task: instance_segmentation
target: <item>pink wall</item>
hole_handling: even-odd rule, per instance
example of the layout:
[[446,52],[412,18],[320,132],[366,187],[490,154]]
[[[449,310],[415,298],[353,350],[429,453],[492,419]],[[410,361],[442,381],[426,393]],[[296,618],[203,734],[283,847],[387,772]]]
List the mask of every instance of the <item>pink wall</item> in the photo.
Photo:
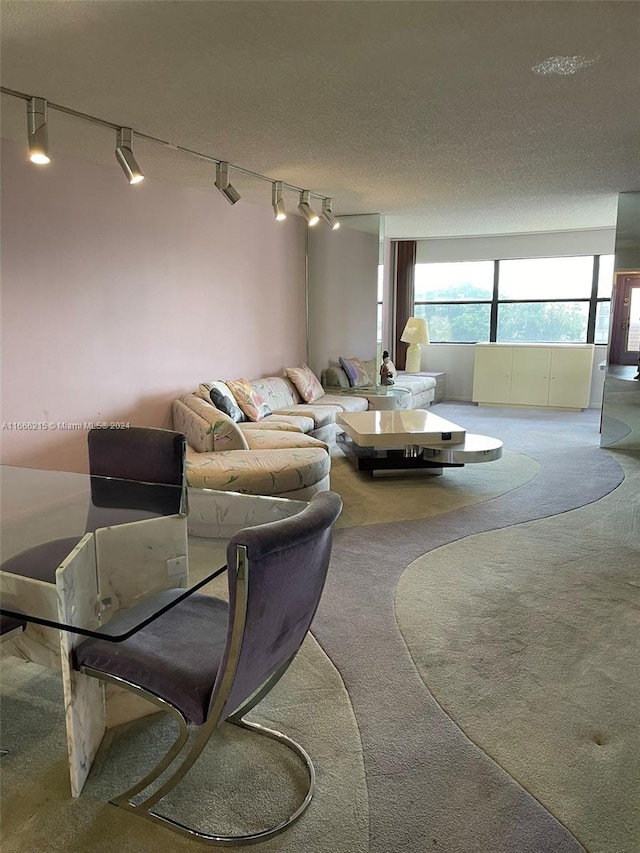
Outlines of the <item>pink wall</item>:
[[2,368],[2,463],[79,471],[86,469],[86,430],[24,431],[5,428],[10,422],[62,422],[129,421],[132,425],[171,426],[171,400],[206,380],[278,374],[305,359],[305,226],[298,216],[276,224],[270,209],[240,202],[232,208],[222,196],[149,179],[131,188],[117,169],[57,155],[48,168],[37,168],[26,161],[24,147],[2,140],[2,252],[1,256]]

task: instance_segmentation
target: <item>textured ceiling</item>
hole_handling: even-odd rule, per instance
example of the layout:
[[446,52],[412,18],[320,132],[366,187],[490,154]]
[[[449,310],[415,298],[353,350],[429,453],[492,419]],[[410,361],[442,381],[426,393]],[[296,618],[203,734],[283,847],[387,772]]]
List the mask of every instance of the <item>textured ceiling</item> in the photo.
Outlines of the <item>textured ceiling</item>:
[[[137,0],[2,0],[2,86],[73,108],[332,197],[336,214],[387,213],[387,232],[393,236],[420,237],[606,227],[615,225],[617,192],[640,190],[640,2],[509,1],[411,2],[377,0],[276,2]],[[51,111],[50,149],[113,165],[114,136],[109,130]],[[212,190],[212,166],[181,153],[137,140],[136,153],[146,175]],[[26,122],[24,102],[2,95],[2,135],[24,142]],[[536,75],[531,68],[552,56],[583,56],[592,61],[574,75]],[[270,204],[269,185],[232,176],[245,200]]]

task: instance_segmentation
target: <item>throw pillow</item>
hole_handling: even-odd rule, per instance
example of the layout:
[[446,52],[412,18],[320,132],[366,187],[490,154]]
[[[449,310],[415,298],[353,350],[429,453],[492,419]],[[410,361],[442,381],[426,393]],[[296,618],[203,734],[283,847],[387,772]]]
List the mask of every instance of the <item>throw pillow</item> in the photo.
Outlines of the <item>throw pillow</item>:
[[210,392],[210,398],[212,403],[221,411],[231,417],[233,421],[237,423],[241,422],[244,418],[242,410],[226,395],[216,388],[212,388]]
[[353,357],[348,359],[340,356],[339,361],[348,377],[351,387],[361,387],[373,384],[366,371],[360,359]]
[[295,386],[302,399],[306,402],[310,403],[318,400],[325,394],[321,384],[317,378],[307,365],[304,363],[295,368],[286,368],[286,375]]
[[[217,389],[228,401],[231,406],[237,407],[236,400],[224,381],[218,379],[217,381],[200,383],[199,388],[196,394],[208,403],[214,405],[211,396],[212,389]],[[241,416],[240,421],[247,421],[244,413],[240,410]]]
[[250,421],[257,422],[271,413],[270,409],[265,403],[263,399],[253,388],[247,379],[242,378],[235,380],[227,380],[226,384],[233,395],[239,407]]

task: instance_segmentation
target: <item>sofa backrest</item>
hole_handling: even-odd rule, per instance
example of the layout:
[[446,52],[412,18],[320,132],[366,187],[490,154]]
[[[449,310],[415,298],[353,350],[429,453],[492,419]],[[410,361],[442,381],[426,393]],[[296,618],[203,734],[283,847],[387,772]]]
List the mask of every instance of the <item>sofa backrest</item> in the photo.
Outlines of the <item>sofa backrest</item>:
[[249,383],[262,398],[267,406],[273,411],[301,403],[301,398],[292,382],[288,378],[282,377],[266,377],[253,380]]

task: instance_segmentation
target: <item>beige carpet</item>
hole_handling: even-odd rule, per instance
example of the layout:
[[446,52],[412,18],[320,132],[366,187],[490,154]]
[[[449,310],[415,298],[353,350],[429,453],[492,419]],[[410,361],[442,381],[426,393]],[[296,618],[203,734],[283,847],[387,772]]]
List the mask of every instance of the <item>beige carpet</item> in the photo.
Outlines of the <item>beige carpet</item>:
[[342,528],[418,519],[440,514],[462,507],[482,502],[517,488],[535,477],[540,471],[539,463],[525,455],[505,450],[501,459],[490,463],[476,464],[445,470],[442,476],[432,476],[414,472],[372,477],[368,474],[356,471],[352,463],[339,452],[332,456],[331,487],[342,496],[344,503],[343,511],[337,523],[337,528]]
[[[206,849],[194,841],[180,837],[109,804],[108,799],[141,776],[140,767],[150,766],[152,752],[160,755],[174,733],[165,715],[158,714],[108,734],[80,799],[70,798],[61,683],[56,673],[7,657],[2,664],[2,747],[11,751],[2,760],[2,853],[58,853],[155,853],[160,850],[191,851]],[[310,635],[285,677],[249,717],[298,738],[312,756],[317,771],[317,791],[305,816],[284,834],[259,846],[260,851],[365,853],[369,845],[368,799],[359,733],[346,690],[336,669]],[[290,774],[285,771],[289,753],[278,744],[223,725],[220,741],[213,741],[186,781],[187,796],[180,793],[162,809],[186,820],[195,819],[204,828],[238,831],[244,823],[258,828],[260,819],[276,822],[301,800],[292,800],[290,790],[300,776],[293,760]]]
[[615,491],[593,504],[546,519],[469,537],[442,547],[416,560],[406,569],[397,588],[396,613],[398,624],[425,684],[444,709],[468,735],[569,828],[591,853],[639,853],[640,841],[640,463],[636,454],[615,454],[627,477]]

